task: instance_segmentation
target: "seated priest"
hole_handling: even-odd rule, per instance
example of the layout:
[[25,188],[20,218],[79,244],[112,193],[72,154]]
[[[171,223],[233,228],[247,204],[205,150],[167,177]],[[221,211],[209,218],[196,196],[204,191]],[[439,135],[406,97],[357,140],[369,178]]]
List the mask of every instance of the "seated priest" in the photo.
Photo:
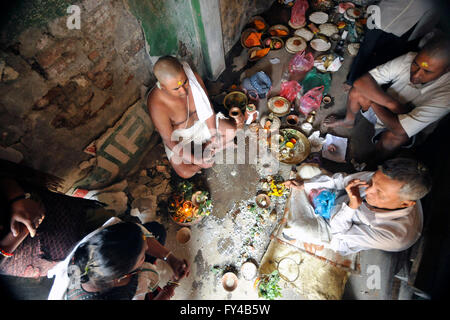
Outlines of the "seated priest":
[[346,176],[340,172],[331,176],[325,175],[320,175],[303,182],[292,180],[285,182],[286,186],[297,189],[303,189],[308,196],[315,190],[332,190],[336,195],[336,200],[329,219],[326,219],[331,235],[331,242],[326,246],[342,255],[348,255],[362,250],[377,249],[393,252],[405,250],[414,244],[420,237],[423,225],[423,214],[420,199],[426,195],[431,188],[431,179],[428,169],[416,160],[404,158],[395,158],[385,162],[374,172],[360,172]]
[[181,62],[170,56],[163,56],[155,63],[153,71],[158,81],[156,85],[148,94],[147,103],[152,120],[162,138],[167,156],[172,166],[178,175],[183,178],[189,178],[204,169],[209,168],[214,164],[214,155],[217,150],[234,143],[236,125],[225,118],[221,113],[215,114],[208,97],[206,88],[200,76],[192,70],[186,62]]

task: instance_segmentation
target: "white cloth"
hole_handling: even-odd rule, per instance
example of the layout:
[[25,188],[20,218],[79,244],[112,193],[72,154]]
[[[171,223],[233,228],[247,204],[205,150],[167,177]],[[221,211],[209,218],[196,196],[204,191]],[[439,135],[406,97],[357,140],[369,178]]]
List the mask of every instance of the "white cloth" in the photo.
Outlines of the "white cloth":
[[[187,145],[193,142],[196,144],[201,144],[211,138],[211,135],[208,127],[205,122],[196,121],[192,127],[184,129],[176,129],[172,134],[172,141],[178,141],[181,139],[179,147],[181,148],[185,145]],[[164,145],[165,149],[168,158],[170,161],[174,153],[165,143]]]
[[[172,141],[178,141],[182,139],[180,147],[188,144],[192,142],[196,144],[201,144],[211,138],[211,134],[205,121],[215,114],[214,113],[207,95],[194,74],[188,63],[182,61],[182,65],[189,82],[191,89],[198,119],[191,128],[181,129],[177,129],[173,132],[171,137]],[[164,145],[167,156],[169,160],[173,157],[174,152],[165,145]],[[218,131],[218,118],[223,117],[223,115],[219,113],[216,117],[216,128]]]
[[182,61],[183,68],[188,79],[191,89],[199,121],[204,122],[214,114],[208,97],[193,72],[188,63]]
[[[184,129],[176,129],[172,134],[172,138],[175,142],[181,139],[179,146],[176,148],[183,148],[184,145],[187,145],[193,142],[198,145],[203,143],[211,138],[211,134],[208,127],[205,122],[196,121],[192,127]],[[228,119],[220,112],[216,114],[216,130],[219,130],[219,119]],[[174,154],[174,152],[164,144],[165,150],[168,158],[170,161]]]
[[315,214],[314,209],[310,203],[306,194],[303,190],[293,188],[291,192],[289,203],[289,211],[286,224],[283,229],[283,234],[290,238],[302,241],[307,243],[311,243],[321,245],[330,242],[331,238],[330,230],[324,218],[319,215]]
[[439,19],[438,12],[433,7],[433,1],[427,0],[382,0],[378,5],[380,9],[380,29],[384,31],[400,37],[414,26],[415,26],[414,30],[408,40],[410,41],[423,36],[427,33],[432,30],[433,26],[436,25]]
[[[416,107],[408,113],[398,115],[399,122],[409,137],[412,137],[427,127],[428,134],[438,121],[450,112],[450,71],[433,81],[422,85],[415,85],[410,82],[410,70],[411,64],[418,53],[411,52],[392,60],[369,71],[370,74],[379,85],[393,82],[387,91],[388,94],[402,103],[410,103]],[[374,129],[385,128],[384,124],[377,118],[377,123]]]
[[[122,222],[119,218],[113,217],[107,221],[99,228],[95,230],[86,236],[80,241],[66,258],[66,259],[62,261],[49,270],[47,276],[49,278],[55,277],[55,279],[49,294],[48,300],[64,300],[66,292],[68,288],[70,283],[70,279],[68,275],[68,267],[71,261],[73,255],[78,247],[83,243],[89,240],[93,236],[105,228],[112,225]],[[146,236],[149,237],[153,236],[146,228],[141,225],[139,225]],[[134,299],[141,299],[142,293],[137,291]],[[139,277],[138,284],[138,289],[143,288],[143,285],[139,286],[139,281],[144,277]]]
[[[414,244],[421,235],[423,224],[423,215],[420,201],[417,201],[415,206],[392,211],[376,212],[369,209],[364,203],[357,210],[347,207],[348,197],[345,191],[345,187],[352,179],[370,180],[374,172],[361,172],[346,176],[340,173],[335,174],[331,177],[324,175],[314,178],[304,183],[306,193],[308,194],[312,189],[325,188],[333,189],[338,191],[338,195],[335,208],[329,224],[332,237],[329,248],[343,255],[359,252],[360,250],[377,249],[393,252],[405,250]],[[361,195],[365,198],[364,189],[361,189]]]

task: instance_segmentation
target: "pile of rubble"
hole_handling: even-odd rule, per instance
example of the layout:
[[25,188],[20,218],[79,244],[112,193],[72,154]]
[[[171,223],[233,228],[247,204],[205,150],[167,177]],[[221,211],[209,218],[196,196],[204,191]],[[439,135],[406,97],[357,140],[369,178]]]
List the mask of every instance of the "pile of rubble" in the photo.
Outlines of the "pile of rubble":
[[170,182],[173,173],[169,162],[164,153],[163,159],[155,159],[141,167],[141,169],[133,175],[127,178],[128,186],[128,193],[131,205],[131,215],[136,216],[144,223],[156,220],[160,220],[160,216],[158,208],[158,203],[166,203],[172,191],[172,188]]

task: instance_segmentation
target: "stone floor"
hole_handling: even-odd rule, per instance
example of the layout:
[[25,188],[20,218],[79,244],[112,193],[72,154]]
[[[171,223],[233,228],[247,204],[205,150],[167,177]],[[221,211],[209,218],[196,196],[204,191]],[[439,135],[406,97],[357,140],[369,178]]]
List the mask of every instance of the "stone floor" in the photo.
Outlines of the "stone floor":
[[[203,175],[207,182],[214,204],[213,214],[191,228],[192,238],[186,245],[180,245],[174,238],[179,227],[166,216],[157,217],[167,230],[166,246],[178,256],[187,259],[191,265],[191,273],[176,291],[174,299],[208,299],[217,300],[240,299],[258,299],[257,293],[253,286],[253,281],[247,281],[240,277],[237,289],[232,292],[225,291],[221,284],[221,272],[227,268],[239,270],[242,259],[240,255],[246,230],[244,226],[233,220],[232,214],[238,202],[255,198],[259,179],[258,166],[253,164],[237,164],[233,165],[219,164],[205,171]],[[343,299],[393,299],[392,288],[396,265],[398,261],[397,255],[376,250],[372,250],[361,253],[361,274],[349,277]],[[271,78],[274,85],[271,95],[275,95],[279,90],[280,79],[292,56],[284,50],[270,52],[268,56],[256,63],[245,63],[246,51],[237,43],[227,58],[227,69],[216,82],[206,82],[215,104],[220,104],[223,98],[223,92],[233,84],[239,85],[242,78],[261,70],[265,71]],[[353,135],[349,130],[336,130],[334,134],[350,138],[347,153],[347,159],[355,158],[361,162],[374,149],[369,140],[372,130],[365,119],[358,119]],[[331,109],[319,110],[314,124],[316,130],[322,129],[319,124],[328,113],[345,113],[347,94],[341,89],[352,59],[346,55],[344,63],[338,72],[333,74],[330,93],[335,102]],[[45,299],[51,284],[51,280],[45,279],[30,280],[7,278],[10,284],[19,289],[14,297],[20,299]],[[265,232],[260,235],[252,255],[256,261],[260,260],[269,241],[269,236],[274,224],[267,226]],[[379,266],[381,273],[381,285],[379,289],[370,289],[367,285],[372,265]],[[343,171],[350,172],[354,171],[353,166],[346,164],[340,164],[324,161],[323,165],[332,172]],[[288,287],[283,287],[282,299],[304,299]],[[161,284],[165,282],[171,274],[164,262],[159,261],[158,265],[161,271]],[[263,115],[267,113],[267,98],[258,102],[259,110]],[[290,166],[281,164],[280,172],[286,179],[289,175]],[[277,64],[271,64],[269,59],[277,57],[281,61]],[[154,155],[153,151],[149,157],[163,157],[162,153]],[[213,267],[220,272],[213,272]]]

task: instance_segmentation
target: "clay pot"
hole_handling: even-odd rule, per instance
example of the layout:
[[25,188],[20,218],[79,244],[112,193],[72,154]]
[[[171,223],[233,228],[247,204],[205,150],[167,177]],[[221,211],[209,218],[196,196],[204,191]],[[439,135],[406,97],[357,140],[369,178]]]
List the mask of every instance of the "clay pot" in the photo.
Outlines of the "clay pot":
[[256,197],[256,201],[257,205],[261,208],[266,208],[271,205],[270,197],[268,195],[261,193]]
[[286,119],[287,124],[291,126],[297,126],[299,123],[299,117],[295,115],[289,115]]
[[235,290],[238,284],[238,279],[236,275],[232,272],[228,272],[224,274],[222,278],[222,284],[225,290],[230,292]]
[[176,235],[176,238],[177,242],[181,244],[185,244],[190,241],[191,237],[191,230],[187,227],[182,227],[184,228],[179,229]]
[[333,103],[333,98],[327,95],[325,95],[322,100],[321,107],[322,107],[326,109],[331,107],[332,106],[334,102]]

